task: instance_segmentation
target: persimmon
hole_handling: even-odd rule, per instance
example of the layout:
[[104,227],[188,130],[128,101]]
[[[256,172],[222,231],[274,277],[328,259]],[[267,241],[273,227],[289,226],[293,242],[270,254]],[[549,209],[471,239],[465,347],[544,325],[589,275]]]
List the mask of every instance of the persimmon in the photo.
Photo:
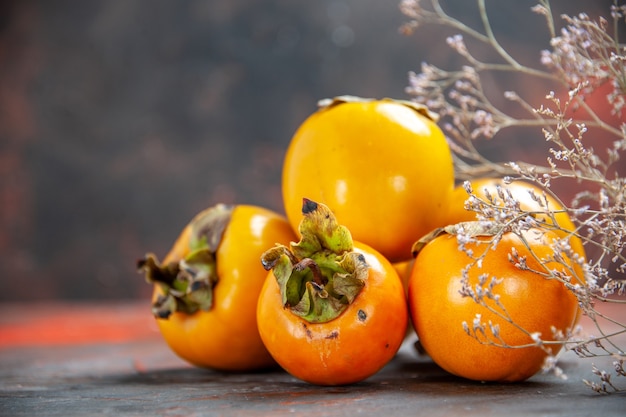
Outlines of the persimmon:
[[[414,262],[414,258],[404,261],[393,263],[392,265],[396,271],[401,280],[405,292],[405,296],[408,296],[408,288],[413,266]],[[405,338],[407,338],[415,335],[415,332],[411,322],[409,321]]]
[[256,318],[257,299],[267,273],[259,263],[258,259],[268,246],[278,242],[288,243],[296,238],[292,228],[283,216],[264,208],[250,205],[227,205],[219,204],[198,214],[187,224],[162,262],[158,261],[155,255],[149,254],[137,264],[144,273],[148,281],[154,284],[153,301],[153,312],[162,335],[169,346],[178,356],[196,366],[228,371],[248,371],[277,366],[264,346],[257,329]]
[[405,261],[396,262],[392,264],[397,273],[400,278],[406,293],[408,294],[408,286],[414,262],[414,259],[410,259]]
[[[525,380],[540,370],[547,355],[556,353],[562,348],[553,331],[565,333],[574,325],[578,308],[577,299],[555,275],[566,274],[569,265],[551,260],[554,253],[551,245],[558,237],[554,232],[531,229],[519,235],[509,232],[502,233],[500,242],[493,246],[493,237],[477,236],[461,250],[456,235],[443,233],[424,245],[417,254],[409,283],[408,301],[412,321],[422,347],[434,362],[450,373],[473,380],[512,382]],[[484,256],[479,264],[465,250],[471,250],[474,257]]]
[[257,316],[260,335],[269,352],[283,369],[298,379],[317,385],[343,385],[358,382],[375,374],[393,358],[402,344],[408,323],[408,310],[402,283],[390,262],[374,249],[353,240],[348,229],[338,223],[330,210],[323,205],[304,198],[302,209],[304,217],[300,225],[301,240],[289,246],[279,245],[267,250],[262,257],[262,264],[270,271],[259,296]]
[[[509,193],[518,203],[521,210],[531,213],[537,221],[542,222],[556,233],[560,238],[567,239],[574,253],[579,255],[583,263],[586,259],[585,249],[581,238],[576,235],[577,228],[559,200],[538,186],[530,182],[517,180],[507,184],[503,179],[488,177],[470,180],[472,194],[484,201],[488,201],[487,194],[495,198],[494,202],[502,208],[506,204],[502,197],[507,198]],[[465,208],[465,203],[469,196],[464,187],[460,185],[454,189],[448,208],[446,224],[454,224],[467,221],[477,220],[477,212]],[[575,282],[584,283],[584,270],[579,262],[573,262],[573,268],[576,276],[572,278]]]
[[282,193],[287,217],[296,231],[301,218],[300,203],[302,195],[331,207],[339,222],[349,228],[353,238],[375,249],[392,262],[411,259],[410,253],[412,242],[442,224],[444,210],[454,186],[454,178],[452,156],[444,134],[436,123],[436,117],[424,107],[415,103],[388,99],[375,100],[344,96],[326,102],[300,125],[290,141],[284,160],[282,174]]

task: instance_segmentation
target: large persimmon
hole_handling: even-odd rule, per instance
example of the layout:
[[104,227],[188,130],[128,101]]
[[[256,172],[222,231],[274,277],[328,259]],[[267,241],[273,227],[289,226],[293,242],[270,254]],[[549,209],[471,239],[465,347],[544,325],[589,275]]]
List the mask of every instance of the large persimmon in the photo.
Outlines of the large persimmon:
[[300,203],[303,196],[331,207],[339,222],[350,230],[354,239],[371,247],[393,262],[411,259],[411,243],[441,225],[450,194],[454,186],[454,178],[452,157],[446,138],[429,111],[415,103],[388,99],[374,100],[343,96],[327,102],[300,125],[289,144],[284,161],[282,175],[282,191],[286,215],[296,231],[301,218]]
[[[417,254],[409,283],[408,299],[411,317],[422,347],[437,364],[450,373],[473,380],[514,382],[527,379],[540,370],[547,355],[558,353],[562,346],[555,332],[566,333],[575,323],[578,307],[577,298],[564,284],[563,277],[569,267],[566,259],[563,264],[552,260],[553,253],[552,244],[558,237],[554,232],[531,229],[520,236],[511,232],[505,232],[495,246],[492,237],[476,236],[473,242],[465,242],[461,251],[456,235],[443,233],[424,245]],[[481,263],[469,256],[466,250],[471,250],[474,257],[482,257]]]

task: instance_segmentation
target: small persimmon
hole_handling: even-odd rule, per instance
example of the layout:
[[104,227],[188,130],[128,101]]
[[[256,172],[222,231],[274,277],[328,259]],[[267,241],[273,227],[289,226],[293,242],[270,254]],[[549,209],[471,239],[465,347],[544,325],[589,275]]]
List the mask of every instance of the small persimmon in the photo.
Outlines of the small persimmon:
[[405,291],[408,295],[408,286],[413,266],[414,263],[414,259],[410,259],[405,261],[396,262],[392,264],[397,273],[401,280]]
[[[392,264],[397,273],[401,280],[406,296],[408,296],[408,288],[413,266],[414,264],[414,258],[405,261],[397,262]],[[411,323],[409,321],[405,338],[411,337],[415,335],[414,329]]]

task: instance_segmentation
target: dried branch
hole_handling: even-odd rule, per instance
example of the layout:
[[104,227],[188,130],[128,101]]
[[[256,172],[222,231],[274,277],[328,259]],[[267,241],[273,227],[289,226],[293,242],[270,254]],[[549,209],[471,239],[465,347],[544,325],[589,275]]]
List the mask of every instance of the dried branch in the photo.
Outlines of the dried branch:
[[[626,322],[606,316],[594,308],[597,301],[617,303],[625,308],[626,276],[626,179],[618,168],[626,148],[626,124],[623,117],[626,112],[626,45],[617,37],[626,20],[626,6],[615,1],[608,18],[591,19],[586,13],[558,16],[562,26],[559,30],[548,0],[542,0],[530,10],[545,18],[550,36],[550,49],[541,51],[537,69],[522,65],[500,42],[490,23],[485,0],[475,0],[481,18],[482,32],[472,28],[462,20],[445,12],[440,1],[403,0],[399,7],[410,20],[400,29],[409,34],[428,24],[446,27],[459,33],[447,38],[447,44],[467,62],[458,69],[446,70],[424,62],[420,72],[409,73],[406,91],[413,99],[439,114],[442,128],[447,135],[454,158],[457,180],[468,180],[488,176],[524,179],[539,185],[559,201],[576,226],[569,234],[578,238],[597,256],[586,261],[571,250],[567,238],[554,243],[552,259],[543,261],[559,262],[568,268],[562,275],[546,271],[533,271],[550,279],[560,280],[578,299],[584,314],[591,319],[600,336],[581,336],[575,330],[550,342],[518,326],[532,341],[532,345],[542,347],[549,343],[560,343],[583,358],[610,355],[615,357],[615,370],[608,372],[594,368],[592,372],[601,382],[584,381],[595,391],[603,393],[622,391],[611,377],[624,376],[625,347],[617,345],[617,337],[626,333]],[[550,148],[544,164],[517,160],[492,161],[475,146],[478,140],[495,140],[503,129],[533,128],[537,130],[536,140],[549,142]],[[558,222],[532,224],[535,213],[522,210],[510,195],[503,191],[499,196],[502,201],[478,198],[468,185],[467,208],[476,212],[479,219],[497,222],[504,230],[519,233],[530,226],[556,229]],[[528,117],[512,116],[489,99],[497,92],[487,91],[483,83],[484,76],[495,72],[505,72],[552,83],[553,89],[545,94],[545,103],[534,105],[524,100],[513,88],[503,93],[504,98],[517,105]],[[472,288],[465,279],[463,289],[464,294],[515,326],[503,305],[495,303],[498,278],[485,276]],[[499,327],[491,323],[483,323],[478,315],[471,324],[462,323],[467,334],[483,343],[510,348],[499,336]],[[623,119],[620,126],[610,123],[605,115],[586,100],[592,93],[608,86],[606,98],[611,107],[611,115]],[[554,181],[575,180],[580,187],[571,202],[563,201],[549,189]],[[465,35],[488,46],[492,52],[491,59],[478,59],[463,39]],[[562,376],[554,356],[548,356],[545,367]],[[599,134],[613,139],[611,144],[603,148],[593,141]],[[584,276],[580,276],[564,259],[574,260],[584,271]],[[556,213],[545,204],[543,213],[553,219]],[[480,263],[485,254],[472,254],[473,263]],[[472,239],[460,238],[460,250]],[[510,255],[523,269],[525,262]],[[605,322],[618,330],[605,331]]]

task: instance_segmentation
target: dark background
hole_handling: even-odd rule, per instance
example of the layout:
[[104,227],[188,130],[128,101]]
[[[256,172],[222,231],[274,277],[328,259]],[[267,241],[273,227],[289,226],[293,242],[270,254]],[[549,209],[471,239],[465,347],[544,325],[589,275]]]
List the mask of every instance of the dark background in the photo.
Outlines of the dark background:
[[[0,300],[87,299],[120,299],[146,296],[151,290],[134,268],[136,259],[149,250],[163,257],[184,225],[200,210],[219,202],[257,204],[281,212],[280,173],[284,151],[295,129],[316,107],[317,99],[345,94],[373,97],[406,98],[407,73],[426,61],[445,67],[456,60],[440,32],[426,28],[407,38],[397,30],[408,19],[399,12],[398,1],[376,0],[169,1],[165,0],[61,1],[0,1],[0,289]],[[492,22],[506,46],[535,66],[540,49],[548,47],[544,21],[528,9],[537,2],[487,1],[492,10]],[[611,1],[559,1],[553,3],[557,12],[607,12]],[[490,142],[491,154],[530,150],[515,139]],[[455,0],[454,8],[474,20],[474,2]]]

